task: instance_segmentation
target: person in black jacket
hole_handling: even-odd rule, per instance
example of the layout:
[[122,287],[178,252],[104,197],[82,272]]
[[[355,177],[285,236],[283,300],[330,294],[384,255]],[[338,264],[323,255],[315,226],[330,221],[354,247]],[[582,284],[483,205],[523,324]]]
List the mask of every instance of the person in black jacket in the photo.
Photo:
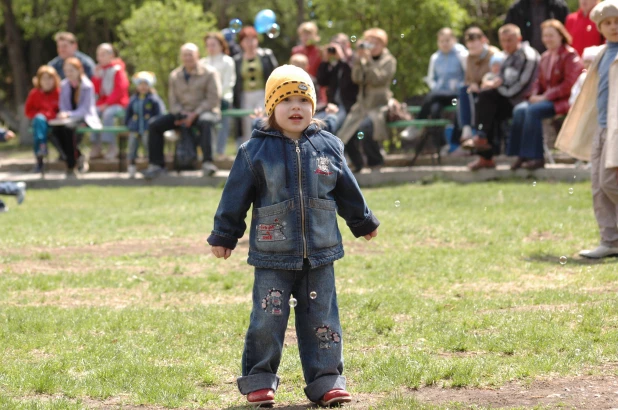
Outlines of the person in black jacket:
[[[323,60],[318,69],[317,76],[317,81],[320,87],[327,87],[327,97],[328,103],[337,105],[339,110],[337,114],[337,120],[338,124],[335,131],[342,125],[347,114],[356,101],[358,90],[358,85],[352,81],[351,70],[351,62],[346,50],[350,48],[348,36],[342,33],[334,36],[328,46],[325,47]],[[316,114],[317,119],[327,116],[325,111],[321,111]]]
[[541,40],[541,23],[546,20],[551,19],[556,19],[564,24],[566,17],[569,13],[569,9],[565,0],[519,0],[510,7],[505,20],[505,24],[514,24],[518,26],[522,33],[523,41],[528,41],[541,55],[546,49]]
[[[263,107],[265,95],[265,85],[266,81],[274,69],[278,67],[278,63],[271,49],[259,48],[258,35],[254,27],[250,26],[246,26],[239,32],[238,37],[242,52],[234,56],[234,60],[236,65],[236,81],[233,92],[233,107],[239,109],[249,109],[253,110],[259,107]],[[244,117],[237,125],[237,130],[240,135],[239,144],[249,139],[252,131],[252,119],[249,117]]]

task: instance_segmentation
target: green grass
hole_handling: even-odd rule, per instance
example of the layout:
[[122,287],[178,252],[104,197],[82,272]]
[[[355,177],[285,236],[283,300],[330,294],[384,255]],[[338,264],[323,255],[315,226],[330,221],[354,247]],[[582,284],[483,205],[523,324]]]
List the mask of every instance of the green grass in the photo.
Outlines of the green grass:
[[[421,403],[405,392],[426,386],[467,387],[500,386],[512,380],[530,381],[537,377],[603,373],[603,365],[618,355],[618,317],[614,314],[618,274],[616,260],[593,263],[576,258],[577,250],[598,243],[588,183],[556,184],[513,183],[408,185],[364,190],[367,200],[382,224],[376,241],[355,240],[340,219],[347,257],[335,264],[345,347],[345,371],[351,391],[361,397],[379,396],[372,409],[444,409],[448,406]],[[31,191],[21,207],[8,200],[11,211],[0,218],[0,408],[37,409],[75,409],[103,403],[213,409],[244,404],[233,383],[240,372],[240,358],[251,306],[252,268],[245,264],[246,250],[236,251],[228,261],[213,259],[205,243],[221,191],[214,188],[81,188]],[[277,401],[299,404],[306,403],[296,343],[287,345],[279,373],[283,377]],[[559,256],[567,256],[567,264],[560,265]],[[466,408],[455,403],[447,408]]]

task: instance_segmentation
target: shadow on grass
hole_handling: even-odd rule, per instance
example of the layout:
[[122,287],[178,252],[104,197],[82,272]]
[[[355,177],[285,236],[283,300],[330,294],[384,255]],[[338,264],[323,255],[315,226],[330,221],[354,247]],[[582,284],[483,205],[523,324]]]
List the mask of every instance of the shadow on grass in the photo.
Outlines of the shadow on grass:
[[[575,258],[567,258],[567,261],[565,265],[571,265],[584,266],[604,264],[614,264],[618,263],[618,257],[612,257],[601,259],[591,259],[580,257]],[[549,264],[554,265],[559,265],[561,264],[560,260],[561,256],[554,255],[548,254],[533,254],[528,257],[524,257],[523,260],[531,262],[540,262]]]

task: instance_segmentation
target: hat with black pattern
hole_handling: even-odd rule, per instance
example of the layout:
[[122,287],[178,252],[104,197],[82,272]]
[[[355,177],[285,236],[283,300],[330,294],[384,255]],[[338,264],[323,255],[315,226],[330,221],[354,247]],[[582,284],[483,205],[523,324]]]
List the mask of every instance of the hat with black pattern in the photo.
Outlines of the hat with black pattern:
[[286,98],[294,96],[304,96],[310,100],[312,104],[312,114],[315,114],[316,102],[316,94],[314,85],[312,80],[308,73],[302,69],[298,67],[290,65],[284,65],[275,69],[269,77],[266,83],[265,90],[265,108],[268,116],[272,115],[277,104]]

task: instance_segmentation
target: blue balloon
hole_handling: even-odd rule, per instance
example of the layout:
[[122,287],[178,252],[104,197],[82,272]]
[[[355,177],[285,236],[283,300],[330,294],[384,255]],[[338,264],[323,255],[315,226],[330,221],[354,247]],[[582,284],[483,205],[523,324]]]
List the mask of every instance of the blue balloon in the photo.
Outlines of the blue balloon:
[[272,26],[276,21],[276,15],[272,10],[268,9],[264,9],[257,13],[254,21],[254,25],[257,32],[262,34],[267,32]]

